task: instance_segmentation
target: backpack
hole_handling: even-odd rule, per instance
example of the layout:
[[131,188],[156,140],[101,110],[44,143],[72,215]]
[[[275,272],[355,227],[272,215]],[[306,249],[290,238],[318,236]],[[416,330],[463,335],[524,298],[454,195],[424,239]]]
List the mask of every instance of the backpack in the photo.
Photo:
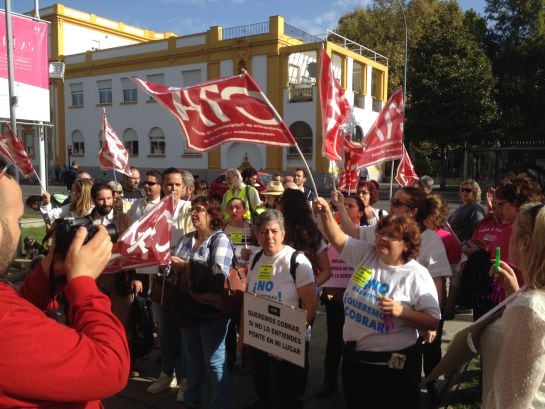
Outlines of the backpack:
[[135,296],[129,312],[128,323],[129,346],[131,359],[138,359],[150,353],[152,349],[154,340],[153,335],[153,321],[151,309],[151,300]]

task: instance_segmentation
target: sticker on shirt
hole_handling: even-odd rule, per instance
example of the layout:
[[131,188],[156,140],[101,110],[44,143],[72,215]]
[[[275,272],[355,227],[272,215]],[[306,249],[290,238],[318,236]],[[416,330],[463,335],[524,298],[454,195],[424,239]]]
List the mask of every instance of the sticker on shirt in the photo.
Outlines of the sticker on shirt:
[[361,267],[357,271],[356,270],[352,276],[352,280],[357,286],[362,287],[367,283],[372,276],[374,272],[370,269],[365,267]]
[[230,239],[232,243],[233,244],[238,245],[243,244],[243,238],[244,236],[242,232],[231,232],[230,235]]
[[271,280],[273,267],[272,264],[262,264],[259,269],[258,274],[258,281],[269,281]]

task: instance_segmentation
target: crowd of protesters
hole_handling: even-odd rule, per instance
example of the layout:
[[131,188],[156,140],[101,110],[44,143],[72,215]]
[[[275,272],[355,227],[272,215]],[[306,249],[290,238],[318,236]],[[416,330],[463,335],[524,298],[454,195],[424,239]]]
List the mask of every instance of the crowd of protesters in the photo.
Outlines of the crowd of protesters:
[[[511,295],[517,294],[499,319],[483,335],[481,350],[483,358],[482,400],[485,408],[539,407],[545,400],[545,247],[545,211],[541,175],[533,169],[503,178],[487,190],[484,205],[480,185],[474,180],[466,179],[459,185],[460,206],[449,215],[446,200],[433,191],[433,178],[424,175],[417,186],[399,188],[391,198],[388,209],[378,209],[379,184],[363,178],[354,192],[332,191],[329,200],[319,197],[307,186],[307,173],[298,168],[290,176],[275,175],[261,193],[256,188],[257,173],[254,168],[226,170],[227,189],[221,200],[208,196],[209,184],[184,170],[147,171],[142,181],[139,169],[131,168],[131,176],[123,176],[123,182],[94,180],[74,164],[67,202],[55,207],[52,195],[44,192],[39,208],[49,228],[65,217],[87,217],[95,225],[116,225],[119,234],[157,205],[164,195],[173,195],[174,207],[170,241],[171,264],[101,275],[102,262],[90,269],[99,291],[109,299],[110,312],[101,311],[118,331],[115,339],[98,341],[122,350],[132,343],[119,339],[119,327],[129,334],[128,314],[136,294],[152,297],[159,340],[162,373],[146,389],[152,395],[178,386],[177,400],[181,408],[199,408],[208,382],[212,391],[212,409],[229,408],[229,372],[238,369],[253,376],[256,399],[250,408],[301,408],[309,366],[324,371],[323,385],[315,394],[318,399],[338,393],[340,368],[345,403],[351,408],[419,408],[421,373],[428,375],[441,359],[443,321],[453,319],[458,311],[470,309],[476,320]],[[307,338],[304,368],[244,344],[241,316],[220,314],[196,323],[165,303],[165,287],[204,286],[211,291],[220,287],[234,264],[247,275],[248,291],[305,310],[309,335],[319,302],[324,306],[327,317],[327,344],[323,363],[307,362],[312,337]],[[41,407],[52,401],[74,402],[73,396],[9,389],[0,374],[0,405]],[[41,286],[52,260],[49,254],[23,284],[22,295],[35,302],[35,286]],[[68,293],[67,339],[84,334],[72,307],[79,302],[70,283],[58,287]],[[129,354],[131,360],[109,369],[126,380],[141,373],[138,357]],[[117,392],[122,382],[81,397],[83,407],[99,407],[99,400]],[[430,402],[439,405],[441,397],[435,380],[425,385]],[[36,304],[45,311],[56,304],[53,292]],[[77,362],[89,352],[76,350],[67,358]],[[199,268],[211,272],[210,278],[196,282]],[[373,390],[362,402],[361,387]],[[267,280],[274,294],[258,283]],[[67,277],[73,277],[73,266],[66,266]],[[76,377],[65,389],[83,382]],[[0,306],[0,321],[6,313]],[[90,376],[85,385],[95,382]],[[45,376],[46,369],[36,368]],[[97,367],[97,383],[101,377]]]

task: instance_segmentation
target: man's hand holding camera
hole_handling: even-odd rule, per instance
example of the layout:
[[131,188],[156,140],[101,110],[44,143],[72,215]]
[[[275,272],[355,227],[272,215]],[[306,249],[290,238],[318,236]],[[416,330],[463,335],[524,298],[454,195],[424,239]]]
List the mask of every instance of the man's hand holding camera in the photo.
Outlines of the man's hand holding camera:
[[55,251],[52,247],[49,253],[42,261],[42,270],[48,276],[51,263],[54,262],[54,270],[55,276],[59,276],[66,275],[68,281],[80,276],[87,276],[95,279],[99,277],[107,264],[111,256],[112,244],[109,233],[104,226],[98,225],[96,232],[92,238],[85,244],[84,244],[88,234],[87,228],[83,227],[78,228],[68,249],[64,263],[60,260],[54,259]]

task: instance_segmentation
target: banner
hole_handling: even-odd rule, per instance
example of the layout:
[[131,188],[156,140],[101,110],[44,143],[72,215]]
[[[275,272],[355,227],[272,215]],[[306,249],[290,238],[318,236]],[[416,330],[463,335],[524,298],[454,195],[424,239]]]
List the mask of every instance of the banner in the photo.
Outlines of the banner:
[[[15,92],[17,99],[16,115],[17,119],[50,122],[49,75],[48,36],[48,24],[15,14],[11,14],[13,41],[13,65]],[[6,18],[4,11],[0,11],[0,35],[2,39],[0,43],[0,117],[11,118],[10,111],[8,73]]]
[[296,141],[285,124],[254,80],[247,73],[245,74],[207,82],[186,88],[175,88],[156,84],[133,77],[133,81],[149,94],[171,114],[175,117],[186,139],[186,144],[189,149],[201,152],[207,151],[224,143],[236,141],[250,143],[281,146],[288,146],[295,145]]
[[129,155],[119,138],[109,123],[107,119],[105,110],[103,110],[103,122],[102,126],[103,136],[103,140],[102,147],[98,154],[99,163],[102,170],[112,169],[128,176],[131,176],[130,168],[128,163]]
[[344,90],[333,75],[331,59],[323,47],[320,53],[320,79],[319,86],[323,136],[322,155],[334,161],[342,161],[342,156],[343,132],[349,120],[351,109],[350,105],[344,94]]
[[340,259],[339,254],[332,246],[328,246],[328,255],[330,260],[331,266],[331,277],[320,287],[324,288],[328,287],[333,288],[346,288],[350,278],[354,272],[354,268]]
[[173,218],[173,200],[172,195],[168,195],[136,221],[122,234],[114,245],[114,249],[110,261],[105,270],[110,273],[141,267],[164,265],[168,264],[170,259],[170,238],[171,226]]
[[301,367],[305,365],[306,331],[306,313],[302,310],[246,292],[244,294],[243,311],[244,343],[281,358]]
[[36,172],[30,160],[22,143],[10,129],[4,135],[0,135],[0,154],[6,158],[10,162],[18,168],[26,179],[31,176]]
[[363,146],[358,156],[357,163],[358,169],[386,161],[402,158],[403,142],[403,132],[404,112],[403,93],[401,88],[394,92],[381,112],[372,127],[363,140]]
[[396,172],[395,179],[401,186],[413,186],[417,184],[419,179],[417,175],[411,160],[406,149],[403,145],[403,155]]

